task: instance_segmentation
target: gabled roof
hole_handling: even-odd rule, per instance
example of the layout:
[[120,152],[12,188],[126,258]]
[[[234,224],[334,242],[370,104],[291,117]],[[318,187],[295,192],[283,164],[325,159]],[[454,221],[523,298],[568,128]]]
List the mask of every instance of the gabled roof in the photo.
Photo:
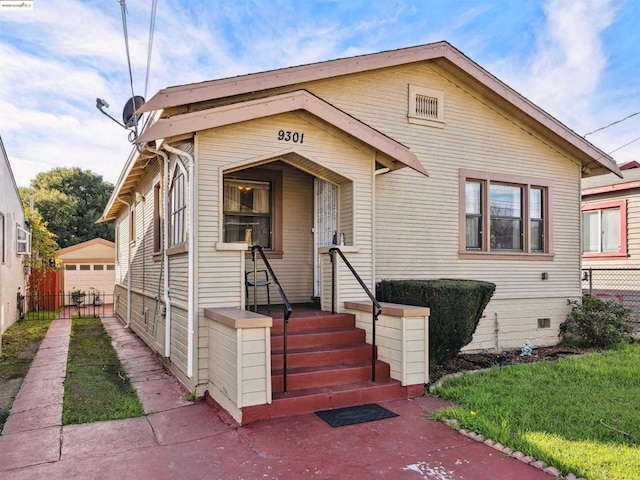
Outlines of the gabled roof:
[[252,74],[166,88],[160,91],[137,111],[147,112],[261,91],[362,72],[418,62],[432,61],[454,75],[462,75],[473,83],[485,94],[501,105],[514,107],[522,114],[517,116],[534,129],[553,138],[580,159],[587,175],[610,172],[620,175],[620,170],[612,158],[485,70],[447,42],[443,41],[425,45],[304,65]]
[[640,167],[622,170],[623,179],[613,174],[610,174],[587,178],[582,180],[582,195],[585,196],[624,190],[636,189],[640,188]]
[[304,90],[292,92],[268,97],[194,112],[159,120],[143,133],[136,143],[145,143],[149,141],[222,126],[293,111],[306,111],[338,128],[374,148],[387,157],[391,165],[408,166],[421,174],[428,175],[424,167],[416,156],[405,146]]
[[115,243],[101,238],[96,238],[84,242],[61,249],[57,252],[59,256],[68,254],[86,248],[96,245],[102,245],[108,247],[115,248]]

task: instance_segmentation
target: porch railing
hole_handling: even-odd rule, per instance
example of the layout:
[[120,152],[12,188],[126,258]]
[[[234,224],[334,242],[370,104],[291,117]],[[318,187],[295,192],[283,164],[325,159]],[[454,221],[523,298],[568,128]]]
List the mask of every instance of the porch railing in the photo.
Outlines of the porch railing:
[[292,306],[288,299],[269,262],[261,246],[257,245],[251,246],[251,252],[254,269],[253,276],[254,274],[253,282],[255,286],[257,283],[256,251],[259,254],[270,277],[277,288],[283,302],[284,308],[283,342],[283,393],[287,394],[287,353],[288,345],[287,338],[288,322],[293,310]]
[[372,337],[371,366],[371,374],[372,382],[375,382],[376,376],[376,323],[380,314],[382,313],[382,308],[380,304],[367,286],[339,248],[335,247],[329,249],[330,260],[332,264],[332,314],[336,314],[335,296],[336,261],[334,257],[336,253],[339,255],[354,277],[361,286],[372,302]]

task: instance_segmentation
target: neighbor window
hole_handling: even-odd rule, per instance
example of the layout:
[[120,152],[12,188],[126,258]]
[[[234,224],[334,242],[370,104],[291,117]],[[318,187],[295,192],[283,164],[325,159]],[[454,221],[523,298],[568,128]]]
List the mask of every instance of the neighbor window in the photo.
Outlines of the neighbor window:
[[31,253],[31,233],[27,230],[17,225],[16,229],[17,233],[16,240],[16,250],[18,254],[22,254],[27,255]]
[[627,255],[626,228],[626,200],[621,200],[583,205],[582,210],[582,245],[583,257],[623,257]]
[[551,183],[545,180],[502,174],[488,174],[484,172],[461,170],[460,175],[462,199],[461,204],[461,251],[471,253],[539,254],[550,252],[550,240],[547,234],[549,230],[549,203]]
[[5,236],[5,218],[3,214],[0,214],[0,263],[4,263],[6,262],[5,251],[6,251],[5,244],[6,243]]
[[169,246],[179,245],[186,242],[187,238],[187,224],[186,179],[184,172],[177,165],[174,174],[169,193],[170,205],[169,209],[170,213],[169,218],[170,222],[169,229]]
[[273,170],[253,169],[237,173],[238,176],[227,176],[224,180],[224,243],[245,242],[251,245],[258,245],[273,252],[281,251],[282,240],[280,220],[281,214],[281,172]]

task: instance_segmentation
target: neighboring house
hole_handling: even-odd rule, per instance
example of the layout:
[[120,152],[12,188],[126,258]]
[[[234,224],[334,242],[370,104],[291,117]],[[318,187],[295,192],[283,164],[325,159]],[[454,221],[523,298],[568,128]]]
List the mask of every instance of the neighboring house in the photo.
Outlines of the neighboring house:
[[112,296],[115,280],[115,243],[101,238],[96,238],[66,248],[60,249],[58,255],[61,263],[62,281],[62,291],[68,296],[72,290],[81,290],[87,293],[93,291]]
[[24,295],[26,283],[26,262],[31,246],[31,238],[22,204],[9,161],[1,137],[0,139],[0,189],[1,193],[0,198],[0,335],[19,318],[18,303],[18,294]]
[[604,299],[615,299],[640,313],[640,164],[634,161],[620,166],[622,178],[612,174],[584,179],[582,185],[582,211],[583,221],[582,244],[582,263],[585,270],[592,268],[591,272],[585,271],[583,275],[583,287],[585,291],[593,293]]
[[[331,266],[327,246],[334,239],[371,291],[381,279],[464,278],[496,282],[496,293],[486,309],[469,350],[519,349],[528,338],[534,346],[557,343],[558,327],[569,311],[567,300],[581,297],[579,238],[581,177],[620,171],[611,158],[487,72],[446,42],[163,89],[139,110],[158,114],[142,133],[120,177],[101,220],[116,220],[116,312],[151,346],[166,357],[170,367],[189,389],[206,393],[243,423],[283,401],[270,349],[281,350],[281,336],[270,340],[271,318],[245,312],[245,272],[254,269],[248,245],[261,244],[290,302],[317,300],[323,310],[331,310]],[[427,329],[424,309],[385,309],[379,325],[378,357],[391,365],[391,376],[410,392],[421,392],[428,375]],[[335,301],[336,310],[353,312],[370,340],[371,314],[363,313],[368,297],[339,260]],[[354,393],[352,402],[371,398]]]

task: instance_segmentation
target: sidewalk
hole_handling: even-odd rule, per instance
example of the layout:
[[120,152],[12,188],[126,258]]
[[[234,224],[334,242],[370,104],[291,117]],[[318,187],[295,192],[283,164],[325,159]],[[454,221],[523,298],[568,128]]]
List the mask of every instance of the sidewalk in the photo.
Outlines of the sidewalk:
[[70,328],[69,320],[54,320],[19,393],[0,440],[0,477],[4,479],[25,479],[44,478],[48,480],[84,478],[119,479],[336,479],[499,480],[550,480],[554,477],[522,462],[505,456],[493,448],[470,439],[429,418],[429,413],[448,404],[432,397],[384,402],[382,406],[397,413],[398,417],[357,425],[333,428],[313,414],[259,422],[238,428],[226,425],[205,402],[184,402],[185,393],[148,347],[114,317],[102,319],[127,372],[138,392],[148,416],[129,419],[61,427],[63,387]]

